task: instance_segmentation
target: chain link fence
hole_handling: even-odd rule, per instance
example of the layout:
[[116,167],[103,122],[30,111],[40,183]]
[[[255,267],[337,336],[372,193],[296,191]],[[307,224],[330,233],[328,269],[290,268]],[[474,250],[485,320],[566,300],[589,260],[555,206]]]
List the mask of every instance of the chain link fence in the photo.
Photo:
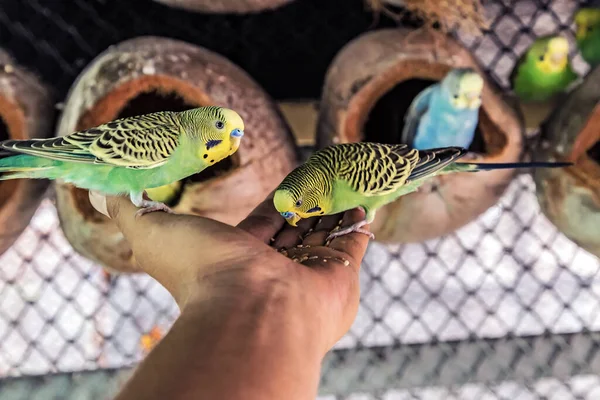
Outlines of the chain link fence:
[[[325,360],[320,391],[323,400],[486,399],[600,399],[600,282],[596,277],[600,262],[567,239],[543,216],[536,201],[534,183],[529,174],[516,177],[499,203],[488,210],[478,220],[445,237],[418,244],[387,246],[372,241],[361,270],[362,301],[355,324]],[[167,292],[148,276],[121,276],[108,279],[101,269],[73,251],[61,233],[51,195],[41,205],[27,230],[9,251],[0,257],[0,377],[0,399],[100,399],[114,393],[149,347],[170,328],[179,311]],[[318,97],[328,63],[344,44],[369,28],[373,19],[360,0],[344,1],[299,0],[276,11],[250,16],[208,16],[169,9],[155,2],[6,0],[0,5],[0,40],[21,63],[41,74],[63,98],[77,74],[97,54],[110,45],[132,37],[151,34],[177,38],[215,50],[242,66],[276,99]],[[572,16],[579,2],[564,0],[484,1],[491,24],[490,31],[478,38],[456,31],[455,36],[467,46],[501,87],[508,89],[508,77],[518,57],[536,37],[563,31],[573,43]],[[574,53],[575,66],[582,75],[587,68]],[[383,17],[377,27],[394,25]]]

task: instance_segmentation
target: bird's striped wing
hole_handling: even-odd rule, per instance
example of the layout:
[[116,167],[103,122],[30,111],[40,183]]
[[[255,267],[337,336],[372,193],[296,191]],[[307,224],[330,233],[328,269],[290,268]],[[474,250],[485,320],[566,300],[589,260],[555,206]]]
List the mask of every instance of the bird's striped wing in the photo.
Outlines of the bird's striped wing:
[[16,140],[10,140],[0,143],[0,148],[14,152],[33,155],[46,158],[64,161],[89,163],[136,168],[153,168],[164,164],[179,144],[179,138],[181,130],[174,113],[162,112],[120,119],[92,128],[61,137],[46,139]]
[[417,95],[412,102],[411,105],[405,115],[404,120],[404,125],[400,142],[413,145],[412,144],[417,133],[419,123],[423,115],[429,110],[429,106],[433,92],[439,87],[439,83],[426,88]]
[[337,146],[341,151],[339,166],[337,175],[349,183],[354,190],[366,196],[377,196],[384,195],[394,192],[404,184],[418,160],[418,151],[410,148],[406,145],[390,145],[374,143],[354,143]]
[[418,152],[418,161],[408,177],[407,182],[414,181],[426,177],[435,173],[462,157],[467,153],[466,149],[458,147],[444,147],[446,148],[433,149],[421,151]]

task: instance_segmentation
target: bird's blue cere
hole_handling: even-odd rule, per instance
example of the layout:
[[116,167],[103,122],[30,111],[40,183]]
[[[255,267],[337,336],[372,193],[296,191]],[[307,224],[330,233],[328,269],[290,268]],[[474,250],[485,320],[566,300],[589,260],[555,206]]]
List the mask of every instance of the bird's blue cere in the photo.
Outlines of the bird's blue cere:
[[239,129],[234,129],[233,131],[232,129],[231,136],[233,137],[240,138],[244,135],[244,131]]
[[294,215],[294,213],[292,212],[281,212],[280,214],[286,219],[292,218]]

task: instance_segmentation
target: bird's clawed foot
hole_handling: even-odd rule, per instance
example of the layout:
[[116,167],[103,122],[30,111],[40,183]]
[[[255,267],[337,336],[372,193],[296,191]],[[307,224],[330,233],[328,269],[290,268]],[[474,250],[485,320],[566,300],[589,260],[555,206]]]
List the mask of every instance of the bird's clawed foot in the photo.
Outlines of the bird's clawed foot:
[[364,234],[368,236],[372,239],[375,239],[375,235],[371,232],[365,229],[361,227],[368,224],[366,220],[362,220],[346,228],[342,229],[335,230],[330,233],[325,242],[329,242],[335,238],[355,232]]
[[135,214],[136,219],[139,218],[143,215],[148,213],[160,211],[165,212],[170,214],[174,214],[174,211],[169,207],[163,203],[151,201],[144,200],[142,204],[140,209]]

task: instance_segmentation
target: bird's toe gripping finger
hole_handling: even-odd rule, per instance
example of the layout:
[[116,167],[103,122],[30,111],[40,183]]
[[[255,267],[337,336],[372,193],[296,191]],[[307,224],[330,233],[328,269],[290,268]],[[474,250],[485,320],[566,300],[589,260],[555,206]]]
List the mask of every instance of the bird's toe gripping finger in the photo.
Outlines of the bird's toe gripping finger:
[[329,235],[326,239],[326,242],[330,242],[332,240],[337,237],[343,236],[355,232],[364,234],[368,236],[372,239],[375,239],[375,235],[371,232],[365,229],[353,225],[353,226],[332,232]]
[[148,213],[160,211],[171,214],[175,214],[173,210],[163,203],[153,202],[148,202],[143,205],[142,208],[137,211],[135,215],[136,218],[140,218],[143,215]]

